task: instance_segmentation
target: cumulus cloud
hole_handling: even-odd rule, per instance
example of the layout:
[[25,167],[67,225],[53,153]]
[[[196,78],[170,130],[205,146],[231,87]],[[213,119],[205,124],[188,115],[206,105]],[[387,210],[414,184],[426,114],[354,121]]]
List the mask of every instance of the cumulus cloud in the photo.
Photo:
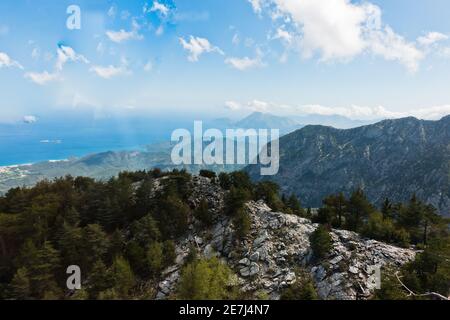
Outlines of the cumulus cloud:
[[38,119],[37,118],[36,116],[30,115],[25,115],[23,118],[23,122],[29,124],[36,123]]
[[111,65],[107,66],[95,66],[91,67],[90,71],[95,73],[96,74],[100,77],[105,79],[109,79],[118,76],[128,74],[129,72],[126,68],[122,67],[118,67]]
[[448,35],[443,34],[439,32],[430,32],[424,36],[419,37],[417,40],[418,43],[423,46],[429,46],[441,41],[443,41],[449,39]]
[[0,52],[0,69],[4,67],[11,68],[16,68],[23,69],[23,67],[19,62],[15,61],[9,57],[6,53]]
[[225,104],[225,108],[226,108],[232,111],[243,110],[247,110],[255,112],[268,112],[272,105],[269,103],[264,101],[256,100],[252,100],[245,104],[242,104],[238,102],[234,101],[226,101]]
[[90,71],[94,73],[98,76],[105,79],[110,79],[114,77],[131,74],[131,72],[128,68],[128,62],[125,58],[121,58],[121,65],[119,66],[110,65],[108,66],[102,66],[96,65],[91,67]]
[[254,68],[264,67],[264,63],[262,61],[262,54],[260,50],[257,50],[257,52],[256,57],[252,58],[246,57],[240,58],[234,57],[230,57],[225,60],[225,63],[228,64],[234,68],[243,71]]
[[406,112],[392,111],[382,106],[362,106],[354,105],[342,107],[334,107],[319,105],[303,105],[299,106],[283,105],[257,100],[253,100],[246,103],[242,103],[234,101],[227,101],[224,106],[230,110],[243,110],[265,112],[276,112],[280,114],[291,115],[312,115],[335,116],[341,116],[355,120],[369,120],[392,119],[413,116],[420,119],[433,120],[437,120],[445,116],[450,114],[450,105],[436,106],[424,108],[412,109]]
[[278,27],[275,34],[272,38],[273,39],[278,39],[282,41],[288,45],[291,45],[293,41],[293,35],[287,31],[282,27]]
[[197,62],[200,56],[204,53],[208,53],[215,52],[224,55],[223,51],[219,48],[214,46],[205,38],[195,37],[191,35],[189,38],[189,41],[187,41],[183,38],[180,37],[179,40],[184,49],[189,52],[188,60],[192,62]]
[[132,22],[132,30],[130,31],[126,31],[123,29],[118,30],[120,31],[116,31],[108,30],[106,33],[107,37],[112,41],[116,43],[120,43],[125,42],[131,40],[141,40],[145,37],[143,35],[139,34],[140,25],[134,20]]
[[69,61],[77,62],[76,61],[82,62],[86,64],[89,64],[89,62],[83,55],[77,54],[73,48],[67,46],[59,45],[57,51],[57,55],[56,70],[61,71],[66,63]]
[[226,108],[232,111],[236,111],[241,109],[242,107],[243,106],[239,103],[235,101],[226,101],[225,104],[225,108]]
[[373,53],[382,56],[385,60],[397,61],[406,67],[411,72],[415,72],[418,70],[420,61],[426,56],[422,51],[418,50],[414,44],[408,42],[402,37],[394,32],[390,27],[387,27],[383,30],[377,30],[370,34],[370,48]]
[[34,72],[29,72],[25,74],[25,78],[26,78],[35,83],[39,85],[45,85],[51,82],[60,80],[61,79],[59,74],[57,73],[50,73],[47,71],[45,71],[40,73]]
[[142,40],[143,36],[139,34],[134,30],[130,31],[126,31],[122,29],[118,31],[107,31],[106,34],[111,41],[118,43],[124,42],[130,40]]
[[262,1],[260,0],[248,0],[250,3],[255,13],[260,14],[262,11]]
[[236,69],[243,71],[249,69],[264,66],[259,58],[252,58],[254,59],[247,57],[240,58],[232,57],[226,59],[225,62],[230,65]]
[[158,12],[164,16],[167,16],[169,12],[169,8],[165,5],[157,1],[154,1],[152,7],[148,10],[151,12]]
[[[288,24],[297,31],[301,51],[304,58],[309,58],[318,55],[321,61],[339,60],[347,61],[361,54],[368,52],[382,57],[388,60],[397,60],[413,73],[417,70],[420,60],[424,58],[424,53],[416,47],[416,43],[408,41],[382,22],[382,13],[379,7],[368,2],[353,3],[349,0],[260,0],[272,5],[260,5],[259,8],[270,8],[270,15],[275,21],[280,20]],[[281,39],[288,40],[288,34],[279,28],[276,35]]]

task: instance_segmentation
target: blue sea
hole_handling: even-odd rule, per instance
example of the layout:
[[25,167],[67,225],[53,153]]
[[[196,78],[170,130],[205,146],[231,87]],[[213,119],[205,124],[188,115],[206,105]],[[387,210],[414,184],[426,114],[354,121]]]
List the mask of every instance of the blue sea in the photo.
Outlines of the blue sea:
[[81,118],[82,119],[55,119],[47,121],[39,121],[32,123],[0,124],[0,166],[34,163],[42,161],[67,159],[73,157],[79,157],[98,152],[125,150],[141,150],[153,143],[169,141],[171,133],[174,129],[187,126],[190,122],[170,121],[159,119],[113,119],[93,120]]

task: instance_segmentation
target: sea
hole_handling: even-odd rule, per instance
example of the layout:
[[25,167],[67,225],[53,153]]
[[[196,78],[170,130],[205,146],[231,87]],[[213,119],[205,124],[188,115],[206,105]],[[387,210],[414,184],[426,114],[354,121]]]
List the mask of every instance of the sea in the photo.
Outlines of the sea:
[[159,119],[106,119],[98,120],[74,119],[60,119],[56,121],[37,121],[33,123],[0,124],[0,166],[20,165],[52,160],[62,160],[107,151],[136,150],[145,150],[152,144],[166,141],[170,141],[171,133],[175,128],[182,128],[189,124],[188,122],[176,121],[170,121]]

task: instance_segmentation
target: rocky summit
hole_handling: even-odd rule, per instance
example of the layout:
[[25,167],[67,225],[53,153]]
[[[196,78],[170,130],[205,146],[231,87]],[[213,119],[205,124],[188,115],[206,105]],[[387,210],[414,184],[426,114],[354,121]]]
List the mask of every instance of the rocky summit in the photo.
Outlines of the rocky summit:
[[193,244],[202,256],[207,257],[218,256],[236,272],[235,284],[252,298],[264,293],[271,299],[279,299],[283,289],[296,282],[297,278],[296,272],[300,267],[310,273],[315,283],[319,296],[324,299],[350,300],[360,298],[370,298],[376,285],[373,274],[377,266],[390,266],[395,269],[415,258],[414,250],[400,248],[369,239],[365,239],[353,232],[341,230],[331,230],[332,249],[326,258],[317,263],[313,258],[309,237],[318,226],[307,219],[279,212],[274,212],[262,201],[250,201],[245,205],[251,219],[251,231],[244,240],[238,241],[234,235],[235,229],[230,218],[222,214],[225,192],[208,178],[193,177],[193,192],[190,199],[193,206],[197,205],[201,198],[207,199],[211,212],[214,216],[214,225],[209,228],[200,227],[200,223],[191,217],[188,235],[176,243],[177,258],[175,264],[167,268],[163,273],[163,279],[158,286],[157,299],[167,299],[175,292],[183,264]]

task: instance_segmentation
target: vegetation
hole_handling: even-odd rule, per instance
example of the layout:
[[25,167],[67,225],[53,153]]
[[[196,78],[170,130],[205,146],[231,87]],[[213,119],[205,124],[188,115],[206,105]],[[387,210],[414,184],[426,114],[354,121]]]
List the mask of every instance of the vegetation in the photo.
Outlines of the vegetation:
[[[136,299],[154,297],[154,287],[161,279],[161,272],[176,261],[175,242],[186,234],[190,222],[194,216],[203,228],[211,227],[214,222],[207,199],[201,199],[197,206],[188,201],[191,194],[191,176],[185,171],[164,172],[152,171],[125,172],[105,182],[83,177],[68,177],[42,182],[31,188],[14,188],[0,198],[0,299]],[[224,214],[232,218],[237,240],[245,238],[250,230],[251,220],[245,205],[246,201],[263,199],[275,210],[311,218],[322,225],[311,236],[311,245],[316,259],[323,259],[331,249],[330,227],[343,228],[359,232],[368,237],[403,246],[415,245],[423,250],[414,262],[406,265],[400,272],[399,276],[407,287],[419,294],[427,292],[448,293],[450,285],[450,257],[448,221],[436,214],[434,208],[423,203],[414,195],[407,204],[393,204],[387,199],[379,210],[367,200],[362,190],[356,190],[348,199],[342,194],[328,196],[317,214],[303,208],[295,195],[281,196],[277,185],[265,181],[254,184],[244,172],[222,173],[217,177],[206,171],[201,174],[213,179],[226,191]],[[235,289],[229,284],[233,273],[216,259],[204,260],[197,256],[197,250],[193,246],[186,260],[176,298],[191,299],[198,298],[236,298]],[[282,294],[285,299],[315,299],[312,283],[303,277]],[[73,264],[79,265],[83,271],[83,290],[73,293],[66,289],[66,267]],[[398,286],[398,280],[391,277],[382,280],[390,284],[377,293],[377,298],[406,297],[405,288]]]
[[287,288],[282,291],[281,300],[319,300],[318,296],[317,291],[314,285],[314,283],[309,273],[304,270],[298,270],[296,273],[296,278],[297,276],[296,282]]
[[196,259],[188,264],[183,268],[178,288],[177,298],[188,300],[220,300],[232,298],[232,287],[231,282],[232,272],[229,267],[222,263],[216,258],[212,258],[210,259]]
[[332,244],[332,240],[329,231],[327,227],[323,225],[319,225],[319,227],[311,234],[309,239],[314,258],[318,260],[325,258],[328,254],[331,248]]

